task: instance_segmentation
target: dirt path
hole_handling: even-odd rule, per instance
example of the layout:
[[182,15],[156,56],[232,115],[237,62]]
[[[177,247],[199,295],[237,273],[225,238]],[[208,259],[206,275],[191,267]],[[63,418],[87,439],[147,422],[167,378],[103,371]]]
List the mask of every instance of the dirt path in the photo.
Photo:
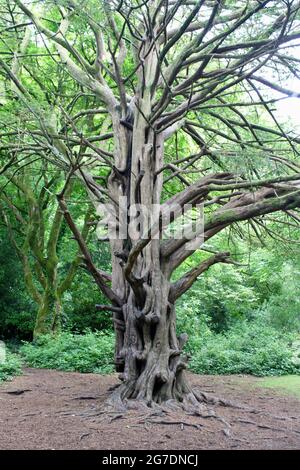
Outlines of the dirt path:
[[193,385],[205,391],[239,403],[249,407],[248,411],[217,406],[213,409],[222,419],[207,417],[188,416],[182,412],[167,418],[168,424],[158,424],[152,422],[163,418],[155,417],[146,418],[140,411],[131,411],[126,416],[118,415],[81,416],[84,414],[93,415],[108,395],[108,389],[117,383],[117,376],[103,376],[92,374],[68,373],[50,370],[26,369],[23,376],[16,378],[11,382],[0,385],[0,449],[153,449],[157,450],[208,449],[300,449],[300,401],[292,397],[283,396],[269,389],[255,388],[256,379],[252,377],[220,376],[202,376],[190,375]]

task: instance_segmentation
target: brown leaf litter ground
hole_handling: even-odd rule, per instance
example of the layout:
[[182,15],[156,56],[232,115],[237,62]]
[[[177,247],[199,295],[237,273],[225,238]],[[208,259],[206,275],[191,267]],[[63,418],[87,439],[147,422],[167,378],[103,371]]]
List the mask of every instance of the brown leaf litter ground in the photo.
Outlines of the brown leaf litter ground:
[[243,407],[239,408],[214,406],[215,418],[204,413],[202,417],[187,414],[181,411],[173,412],[168,417],[162,417],[150,411],[132,410],[124,414],[118,413],[108,415],[98,411],[109,394],[109,389],[118,383],[117,375],[102,376],[94,374],[71,373],[52,370],[28,368],[24,370],[24,375],[4,384],[0,384],[0,449],[80,449],[131,450],[136,449],[173,450],[224,449],[300,449],[300,400],[277,390],[258,387],[260,379],[247,376],[203,376],[190,374],[190,380],[195,387],[207,393],[229,400]]

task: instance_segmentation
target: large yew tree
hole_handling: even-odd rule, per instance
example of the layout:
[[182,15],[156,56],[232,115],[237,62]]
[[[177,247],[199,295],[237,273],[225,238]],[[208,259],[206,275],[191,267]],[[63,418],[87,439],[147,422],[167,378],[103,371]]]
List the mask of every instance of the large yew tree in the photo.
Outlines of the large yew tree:
[[[197,250],[207,250],[207,241],[231,227],[250,221],[252,230],[258,233],[257,224],[264,224],[266,214],[281,211],[299,221],[300,193],[299,139],[292,131],[292,122],[286,127],[278,120],[274,108],[278,99],[289,96],[300,97],[284,85],[284,79],[298,76],[297,46],[300,38],[299,2],[290,0],[130,0],[55,0],[40,2],[14,0],[9,2],[3,1],[1,50],[7,51],[0,57],[7,95],[16,100],[17,106],[28,111],[21,134],[14,133],[12,123],[6,118],[7,131],[2,148],[8,158],[1,171],[12,171],[13,165],[22,165],[34,145],[35,151],[65,171],[67,184],[73,178],[81,179],[94,205],[107,201],[119,212],[120,197],[127,197],[125,208],[127,222],[138,216],[129,210],[136,203],[149,208],[160,203],[160,217],[155,227],[160,236],[152,237],[142,223],[137,224],[134,236],[127,230],[125,239],[110,238],[112,273],[99,270],[73,220],[64,190],[58,196],[61,209],[81,249],[86,266],[109,301],[109,305],[98,307],[111,310],[116,334],[115,364],[123,384],[114,392],[113,399],[124,404],[129,399],[142,400],[149,405],[174,400],[187,404],[205,400],[205,395],[192,390],[186,379],[187,356],[182,351],[188,336],[176,334],[175,301],[186,292],[203,272],[216,263],[233,262],[228,252],[215,252],[189,269],[186,260]],[[206,245],[190,245],[190,235],[177,238],[163,236],[165,214],[171,213],[174,225],[179,214],[173,208],[187,204],[204,206],[205,222],[198,234],[194,229],[193,212],[184,221],[195,238],[202,236]],[[186,272],[180,277],[174,277],[175,269],[186,265]]]

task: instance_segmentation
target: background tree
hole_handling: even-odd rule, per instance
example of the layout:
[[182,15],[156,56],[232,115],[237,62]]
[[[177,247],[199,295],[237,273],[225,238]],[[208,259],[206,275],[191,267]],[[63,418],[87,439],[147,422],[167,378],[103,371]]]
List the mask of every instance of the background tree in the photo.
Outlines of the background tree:
[[[9,238],[23,266],[24,278],[28,294],[38,306],[33,334],[34,337],[49,332],[56,332],[60,330],[62,319],[62,296],[71,286],[81,261],[81,252],[73,254],[69,248],[68,266],[64,273],[62,269],[61,255],[63,239],[64,223],[64,217],[58,206],[55,194],[61,183],[57,169],[53,173],[48,169],[38,167],[32,168],[28,166],[15,175],[7,175],[8,181],[1,193],[1,214],[3,222],[7,229]],[[81,236],[86,240],[90,229],[90,212],[87,208],[82,228]],[[72,188],[70,184],[65,195],[71,194]],[[14,187],[13,191],[9,189],[9,185]]]
[[[269,97],[271,89],[287,96],[300,96],[281,85],[281,77],[297,75],[298,60],[294,53],[300,35],[298,2],[294,1],[212,1],[169,1],[159,0],[107,2],[85,2],[69,1],[49,2],[51,19],[40,9],[15,0],[13,9],[9,8],[1,20],[5,23],[3,44],[9,58],[1,60],[4,75],[13,83],[12,91],[18,98],[19,106],[29,108],[31,116],[26,124],[26,139],[19,139],[17,154],[36,141],[44,156],[68,171],[67,186],[74,175],[84,183],[94,204],[108,199],[118,211],[121,196],[127,196],[127,214],[129,221],[136,218],[129,210],[133,204],[149,207],[159,203],[161,220],[178,206],[203,204],[205,209],[204,243],[238,222],[243,228],[243,221],[250,220],[254,231],[257,223],[264,224],[264,215],[282,210],[295,220],[300,203],[298,150],[299,138],[282,127],[270,105],[277,100]],[[185,378],[186,358],[182,351],[187,335],[176,335],[175,302],[192,286],[199,276],[216,263],[234,262],[227,251],[214,253],[176,279],[176,271],[198,247],[188,249],[189,237],[163,239],[164,223],[156,225],[161,239],[153,239],[140,221],[137,239],[128,232],[126,240],[110,239],[112,258],[112,276],[98,270],[68,209],[64,189],[58,197],[61,210],[81,249],[86,265],[100,288],[110,301],[113,314],[116,333],[115,363],[123,383],[113,396],[116,401],[132,398],[159,403],[171,400],[193,403],[204,400],[205,396],[192,391]],[[47,66],[51,63],[72,83],[69,95],[65,85],[58,95],[56,83],[39,86],[42,97],[38,104],[35,90],[42,72],[38,56],[47,53]],[[46,102],[53,89],[60,100]],[[99,121],[96,133],[91,124],[91,115]],[[4,147],[10,148],[12,136],[8,131]],[[174,177],[180,181],[181,187],[174,184]],[[7,160],[3,171],[13,162]]]

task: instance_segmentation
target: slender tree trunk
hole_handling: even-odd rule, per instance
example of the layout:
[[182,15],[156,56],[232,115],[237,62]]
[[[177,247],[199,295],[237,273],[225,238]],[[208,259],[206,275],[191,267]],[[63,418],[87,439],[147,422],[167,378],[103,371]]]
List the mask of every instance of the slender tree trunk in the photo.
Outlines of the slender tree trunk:
[[41,302],[39,305],[36,318],[33,334],[34,339],[41,335],[49,333],[57,334],[61,329],[61,320],[62,304],[60,296],[58,295],[54,286],[47,286],[42,296]]
[[42,299],[41,303],[38,308],[33,335],[34,338],[36,338],[40,335],[44,334],[49,333],[50,329],[50,319],[51,305],[52,303],[51,298],[53,297],[51,293],[47,290],[42,297]]

